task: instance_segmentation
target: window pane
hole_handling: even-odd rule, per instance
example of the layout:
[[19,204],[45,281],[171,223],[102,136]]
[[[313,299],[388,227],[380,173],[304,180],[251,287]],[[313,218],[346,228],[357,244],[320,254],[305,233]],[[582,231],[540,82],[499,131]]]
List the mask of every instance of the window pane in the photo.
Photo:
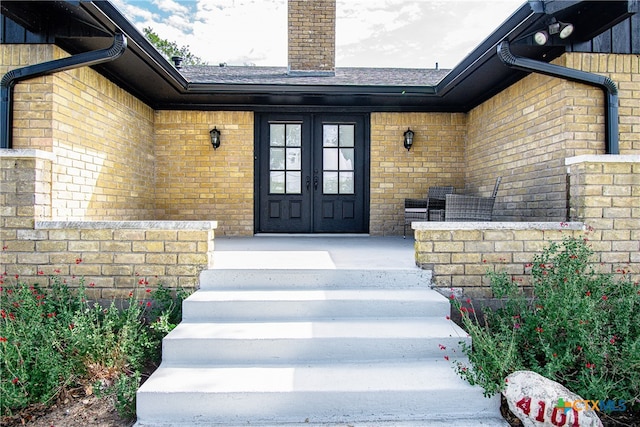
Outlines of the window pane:
[[286,170],[301,170],[301,148],[286,148]]
[[338,172],[323,172],[323,190],[324,194],[338,194]]
[[289,194],[293,194],[293,193],[297,194],[301,193],[301,172],[286,172],[286,193]]
[[354,125],[340,125],[339,133],[340,139],[340,147],[354,147]]
[[286,130],[286,145],[292,147],[301,147],[301,124],[288,124]]
[[338,149],[330,148],[323,148],[323,170],[338,170]]
[[323,147],[338,147],[338,125],[323,125]]
[[270,148],[270,170],[281,170],[285,169],[285,148]]
[[284,172],[272,171],[270,174],[270,193],[282,194],[285,192],[284,181]]
[[340,148],[339,165],[339,170],[354,170],[354,148]]
[[285,138],[285,124],[270,124],[270,146],[284,146]]
[[354,194],[354,177],[353,172],[340,172],[339,177],[340,190],[340,194]]

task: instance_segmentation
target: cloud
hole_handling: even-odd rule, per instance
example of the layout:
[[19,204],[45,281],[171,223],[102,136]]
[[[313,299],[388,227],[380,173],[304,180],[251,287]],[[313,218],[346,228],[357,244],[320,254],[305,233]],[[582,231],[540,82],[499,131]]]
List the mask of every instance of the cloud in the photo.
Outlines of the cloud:
[[[336,0],[336,66],[431,68],[438,62],[441,68],[453,68],[522,4],[524,0]],[[188,46],[191,52],[212,64],[225,62],[230,65],[287,66],[287,5],[285,0],[113,0],[117,8],[141,30],[151,26],[161,37],[175,42],[180,46]]]

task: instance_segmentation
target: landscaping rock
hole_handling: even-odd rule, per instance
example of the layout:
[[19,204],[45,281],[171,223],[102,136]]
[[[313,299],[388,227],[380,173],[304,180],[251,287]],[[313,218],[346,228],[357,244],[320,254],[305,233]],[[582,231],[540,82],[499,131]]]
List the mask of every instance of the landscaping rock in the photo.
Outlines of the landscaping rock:
[[603,425],[597,414],[598,405],[597,401],[586,400],[566,388],[560,384],[531,371],[518,371],[509,375],[506,379],[507,383],[503,394],[512,413],[520,419],[525,427],[561,426],[574,427],[602,427]]

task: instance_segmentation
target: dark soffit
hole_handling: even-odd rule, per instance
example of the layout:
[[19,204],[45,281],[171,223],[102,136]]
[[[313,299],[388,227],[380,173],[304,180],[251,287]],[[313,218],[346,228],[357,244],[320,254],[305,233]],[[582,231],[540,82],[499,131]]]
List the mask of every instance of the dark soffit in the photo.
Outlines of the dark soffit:
[[[56,33],[56,43],[72,54],[109,47],[112,35],[120,31],[128,37],[128,50],[118,60],[95,67],[98,71],[156,109],[218,110],[223,109],[241,110],[306,109],[321,108],[370,111],[423,111],[466,112],[523,78],[527,73],[506,67],[496,56],[496,45],[503,40],[510,40],[514,54],[549,62],[559,56],[566,50],[561,44],[541,47],[526,43],[527,36],[556,19],[573,23],[577,27],[570,41],[577,43],[586,41],[628,17],[636,1],[579,1],[527,1],[452,70],[354,69],[337,69],[336,76],[302,80],[286,77],[283,70],[267,70],[263,67],[239,67],[233,70],[205,69],[193,70],[190,66],[181,71],[175,69],[109,1],[2,1],[2,13],[33,29],[46,26]],[[67,27],[55,23],[68,22]],[[271,71],[272,79],[264,78]]]

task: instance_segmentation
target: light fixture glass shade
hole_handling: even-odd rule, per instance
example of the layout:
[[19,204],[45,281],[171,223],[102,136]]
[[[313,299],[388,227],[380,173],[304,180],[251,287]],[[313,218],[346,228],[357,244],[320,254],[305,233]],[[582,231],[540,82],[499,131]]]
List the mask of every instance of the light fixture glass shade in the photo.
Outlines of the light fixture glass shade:
[[408,128],[404,133],[404,147],[409,151],[413,144],[414,132],[409,129],[411,128]]
[[215,151],[220,145],[220,137],[221,133],[215,126],[214,129],[210,130],[210,133],[211,143]]
[[549,38],[549,34],[545,31],[539,31],[535,33],[533,38],[534,38],[535,43],[542,46],[542,45],[546,44]]
[[574,29],[574,28],[573,24],[569,24],[561,23],[561,28],[559,33],[559,37],[562,39],[566,39],[567,38],[573,33]]

